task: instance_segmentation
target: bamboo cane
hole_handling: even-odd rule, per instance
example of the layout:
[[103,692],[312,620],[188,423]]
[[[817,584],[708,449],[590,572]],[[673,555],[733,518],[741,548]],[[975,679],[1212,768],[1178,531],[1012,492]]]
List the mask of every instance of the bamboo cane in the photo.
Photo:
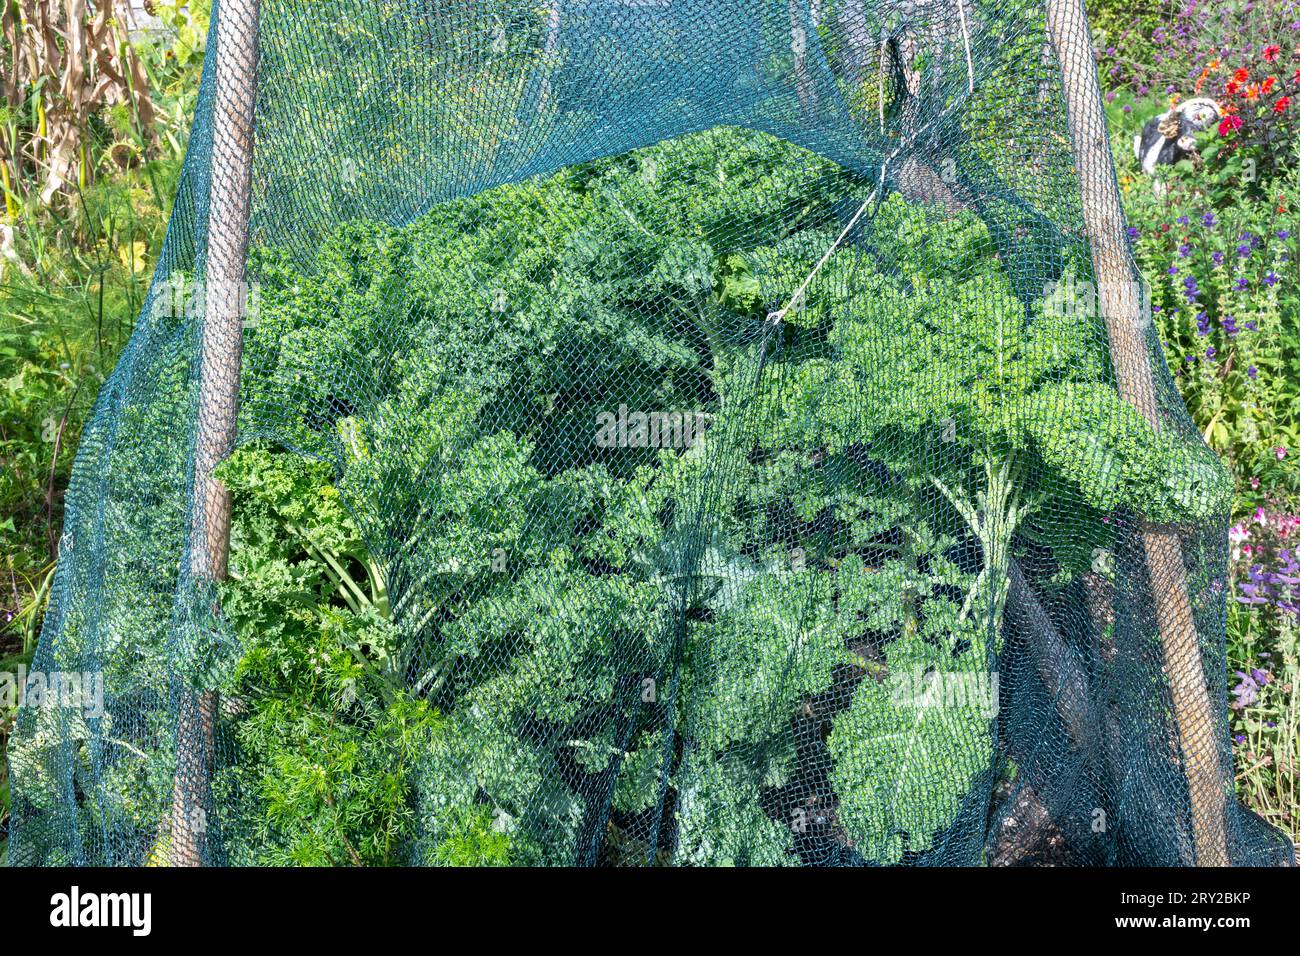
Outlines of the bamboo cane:
[[[236,433],[245,295],[244,272],[248,238],[253,127],[257,66],[258,0],[223,0],[218,9],[216,87],[212,123],[213,137],[201,345],[198,418],[192,503],[193,530],[190,542],[190,572],[197,585],[222,580],[227,572],[231,503],[230,493],[212,474],[233,446]],[[215,691],[182,691],[176,738],[176,766],[170,824],[170,863],[194,867],[202,863],[217,700]]]
[[[1155,429],[1162,425],[1139,298],[1123,236],[1123,215],[1110,154],[1098,80],[1082,3],[1078,0],[1046,0],[1047,27],[1059,61],[1074,158],[1080,180],[1084,224],[1091,247],[1094,271],[1120,391]],[[1187,777],[1196,865],[1221,866],[1229,863],[1226,842],[1226,781],[1219,761],[1212,704],[1207,689],[1179,539],[1174,530],[1143,522],[1142,537],[1184,772]]]

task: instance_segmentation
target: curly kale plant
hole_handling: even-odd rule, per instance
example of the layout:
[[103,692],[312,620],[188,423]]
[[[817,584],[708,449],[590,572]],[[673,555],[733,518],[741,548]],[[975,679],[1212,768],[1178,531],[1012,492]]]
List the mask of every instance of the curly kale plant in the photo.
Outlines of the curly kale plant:
[[[1160,521],[1200,519],[1222,508],[1223,473],[1195,442],[1151,429],[1115,391],[1100,326],[1056,314],[1012,284],[983,223],[971,213],[948,218],[892,195],[837,248],[844,223],[875,186],[797,147],[755,133],[721,128],[453,202],[402,228],[352,223],[328,239],[309,268],[272,249],[255,252],[260,312],[246,335],[240,449],[220,470],[236,497],[230,578],[219,594],[229,644],[202,665],[222,680],[218,735],[231,757],[214,779],[223,850],[233,862],[491,864],[897,862],[938,849],[985,794],[999,759],[994,712],[1009,564],[1030,542],[1068,579],[1092,547],[1108,544],[1106,515],[1121,507]],[[168,797],[169,765],[125,753],[104,805],[136,819],[146,842]],[[147,651],[170,608],[146,606],[121,609],[123,645],[144,648],[162,690],[162,655]],[[14,749],[15,773],[41,780],[42,753]],[[1062,260],[1052,273],[1082,276],[1080,264]]]

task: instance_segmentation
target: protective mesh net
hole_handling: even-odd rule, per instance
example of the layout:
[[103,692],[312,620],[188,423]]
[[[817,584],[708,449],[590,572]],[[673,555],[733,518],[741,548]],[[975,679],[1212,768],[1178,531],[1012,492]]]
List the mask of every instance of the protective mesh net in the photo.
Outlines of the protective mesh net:
[[1233,800],[1223,643],[1229,477],[1196,435],[1170,381],[1126,245],[1085,22],[1078,0],[685,0],[225,0],[216,12],[191,146],[149,303],[85,433],[70,492],[56,584],[32,676],[64,691],[23,707],[12,749],[14,863],[980,864],[1258,864],[1290,861],[1287,841]]

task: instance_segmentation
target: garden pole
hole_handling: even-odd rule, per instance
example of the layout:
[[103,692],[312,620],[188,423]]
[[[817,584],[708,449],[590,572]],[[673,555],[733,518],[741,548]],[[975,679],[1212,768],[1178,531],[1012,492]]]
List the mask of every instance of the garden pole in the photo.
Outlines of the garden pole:
[[[198,414],[193,487],[189,569],[196,588],[211,586],[227,575],[231,505],[230,493],[212,474],[234,445],[238,407],[243,324],[247,298],[244,280],[248,235],[258,44],[258,0],[220,0],[216,30],[215,100],[212,115],[212,146],[203,295]],[[216,691],[182,688],[176,736],[176,766],[170,826],[170,864],[194,867],[202,863],[217,704]]]
[[[1124,220],[1112,162],[1095,63],[1081,0],[1046,0],[1047,28],[1059,60],[1073,154],[1081,185],[1082,212],[1120,394],[1136,407],[1153,429],[1162,425],[1137,284],[1124,239]],[[1207,689],[1179,537],[1173,529],[1143,522],[1141,533],[1166,672],[1170,686],[1172,713],[1188,787],[1196,865],[1221,866],[1229,864],[1226,841],[1226,783],[1219,757],[1213,707]]]

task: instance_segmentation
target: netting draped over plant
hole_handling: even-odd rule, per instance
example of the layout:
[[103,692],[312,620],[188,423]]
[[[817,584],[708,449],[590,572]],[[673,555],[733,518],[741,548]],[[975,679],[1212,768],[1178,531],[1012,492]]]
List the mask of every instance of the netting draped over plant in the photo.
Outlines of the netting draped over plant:
[[1085,24],[1076,0],[464,0],[227,0],[216,13],[192,140],[163,255],[132,341],[100,397],[74,471],[54,595],[11,753],[15,863],[969,864],[1040,859],[1087,864],[1275,863],[1291,859],[1286,841],[1233,801],[1222,640],[1229,477],[1192,428],[1171,384],[1124,243]]

